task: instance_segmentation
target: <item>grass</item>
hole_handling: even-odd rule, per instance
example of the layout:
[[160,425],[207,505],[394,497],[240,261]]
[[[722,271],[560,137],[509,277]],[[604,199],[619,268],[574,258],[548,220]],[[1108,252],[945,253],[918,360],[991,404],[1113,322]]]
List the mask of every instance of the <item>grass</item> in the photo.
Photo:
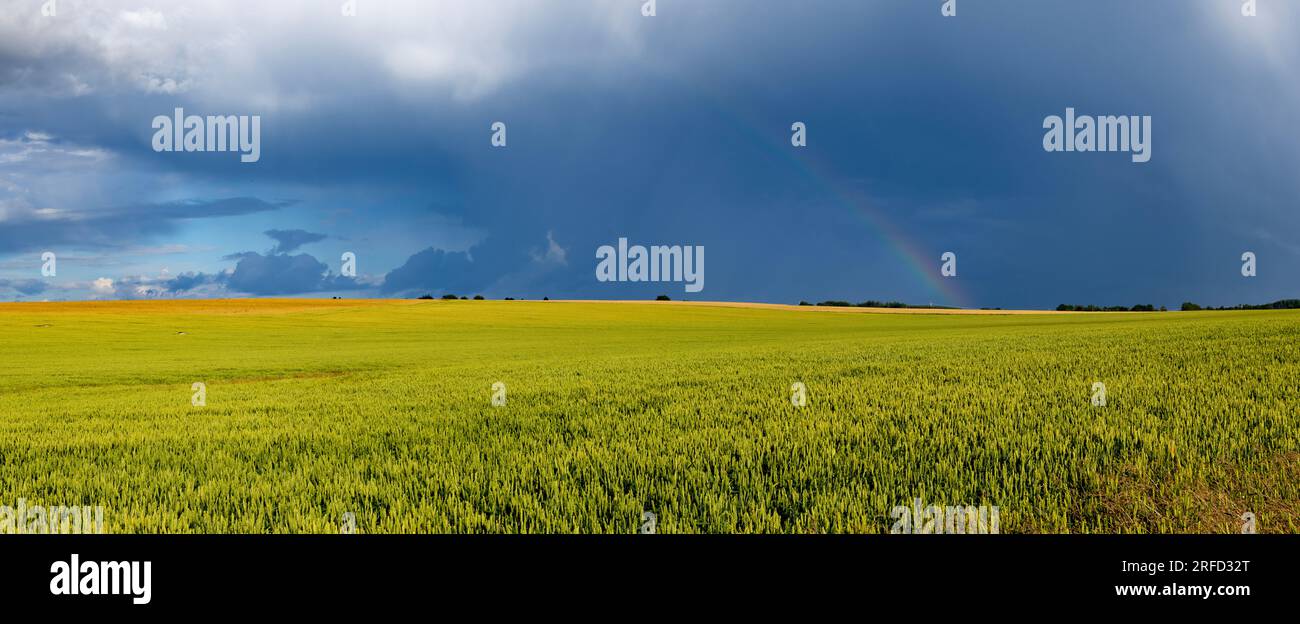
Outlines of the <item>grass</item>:
[[[635,532],[644,510],[658,514],[658,532],[886,532],[891,509],[917,498],[939,505],[997,505],[1003,532],[1236,532],[1243,512],[1255,512],[1261,532],[1300,532],[1300,313],[1292,311],[998,315],[831,313],[794,309],[566,302],[257,300],[28,304],[0,304],[0,505],[102,505],[108,532],[337,532],[344,512],[353,513],[360,532]],[[793,407],[789,388],[798,380],[808,387],[808,406]],[[1095,380],[1107,384],[1107,406],[1095,408],[1089,400]],[[507,406],[490,405],[492,383],[507,384]],[[191,406],[193,382],[206,383],[206,407]]]

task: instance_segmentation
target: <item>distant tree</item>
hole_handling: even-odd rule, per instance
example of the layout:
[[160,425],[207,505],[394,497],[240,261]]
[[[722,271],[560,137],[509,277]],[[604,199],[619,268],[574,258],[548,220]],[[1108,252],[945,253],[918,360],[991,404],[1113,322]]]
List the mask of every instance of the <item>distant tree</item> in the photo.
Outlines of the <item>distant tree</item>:
[[462,296],[461,295],[460,300],[468,300],[468,297],[464,296]]
[[435,298],[430,294],[426,294],[421,296],[417,299],[424,300],[431,300]]
[[837,307],[849,307],[852,305],[846,301],[833,300],[827,301],[819,302],[816,306]]
[[1181,307],[1181,311],[1197,311],[1202,309],[1201,306],[1192,302],[1184,302]]
[[480,300],[478,301],[484,300],[484,297],[481,295],[475,295],[473,299],[476,300]]
[[505,300],[508,301],[512,301],[515,299],[512,297],[506,297]]
[[444,300],[457,300],[458,298],[456,295],[452,294],[446,294],[442,296],[443,301]]
[[1167,312],[1167,310],[1166,306],[1162,305],[1159,309],[1160,312]]
[[813,305],[806,301],[801,300],[798,305],[801,306],[810,306]]
[[543,301],[549,301],[549,297],[548,296],[544,296],[543,299]]
[[671,299],[666,295],[662,295],[662,294],[656,297],[656,301],[671,301]]

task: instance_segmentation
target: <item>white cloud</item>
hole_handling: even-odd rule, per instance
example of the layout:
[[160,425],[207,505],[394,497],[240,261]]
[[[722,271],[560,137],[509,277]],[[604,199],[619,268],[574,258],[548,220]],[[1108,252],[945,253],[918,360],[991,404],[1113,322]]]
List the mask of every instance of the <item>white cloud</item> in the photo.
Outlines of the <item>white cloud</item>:
[[1294,26],[1300,22],[1300,7],[1291,2],[1270,2],[1262,1],[1257,4],[1258,14],[1254,17],[1241,16],[1241,2],[1198,3],[1194,6],[1199,12],[1207,30],[1214,35],[1233,53],[1247,57],[1246,61],[1254,61],[1263,63],[1274,69],[1285,72],[1289,78],[1293,73],[1296,61],[1300,58],[1300,40],[1296,39]]
[[457,58],[449,48],[412,40],[397,43],[388,48],[384,56],[384,64],[392,76],[401,81],[418,85],[451,85],[453,97],[462,100],[474,100],[499,87],[506,76],[505,72],[511,63],[498,59],[492,59],[490,55],[477,55]]
[[100,277],[102,278],[95,279],[92,284],[92,290],[97,294],[111,294],[114,290],[114,284],[112,279]]
[[[40,19],[37,11],[0,10],[0,51],[29,61],[27,88],[39,88],[47,95],[69,96],[129,90],[141,93],[192,94],[209,101],[257,102],[263,106],[300,106],[322,97],[350,97],[349,83],[387,75],[392,90],[436,89],[463,101],[484,97],[513,79],[546,67],[599,64],[623,55],[640,53],[639,4],[590,0],[494,0],[486,3],[461,0],[359,0],[358,17],[341,17],[338,2],[314,0],[199,0],[161,4],[139,0],[60,0],[58,19]],[[330,67],[327,73],[311,66],[324,61]]]
[[120,17],[122,21],[131,26],[137,28],[165,30],[167,27],[166,17],[161,12],[150,9],[144,9],[137,11],[125,11],[121,13]]
[[533,251],[531,254],[533,260],[539,264],[560,265],[567,265],[567,250],[560,246],[555,240],[553,236],[553,232],[547,231],[547,248],[543,252]]
[[29,129],[21,137],[13,139],[0,139],[0,223],[28,218],[50,217],[59,211],[54,205],[68,205],[84,196],[80,194],[90,177],[106,171],[106,165],[113,160],[112,153],[102,149],[56,141],[52,134]]

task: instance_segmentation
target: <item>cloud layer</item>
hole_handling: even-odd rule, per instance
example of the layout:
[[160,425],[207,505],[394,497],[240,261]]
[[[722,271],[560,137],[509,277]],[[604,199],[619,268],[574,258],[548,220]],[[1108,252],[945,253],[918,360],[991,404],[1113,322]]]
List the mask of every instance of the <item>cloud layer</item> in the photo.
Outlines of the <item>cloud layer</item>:
[[[818,0],[773,7],[751,1],[661,2],[656,18],[642,17],[639,0],[357,1],[357,16],[343,17],[339,1],[192,0],[181,2],[59,0],[57,17],[43,18],[37,1],[0,14],[0,298],[353,294],[371,296],[482,292],[490,296],[647,297],[659,290],[595,282],[593,251],[624,236],[645,244],[705,245],[710,259],[707,297],[779,301],[824,298],[1049,307],[1061,302],[1234,304],[1295,296],[1297,249],[1300,142],[1292,140],[1300,106],[1300,4],[1261,1],[1259,18],[1242,18],[1235,2],[1097,0],[1085,11],[1069,0],[970,2],[957,18],[942,18],[937,3]],[[1102,154],[1047,154],[1041,151],[1041,120],[1070,106],[1087,113],[1153,115],[1155,158],[1142,167]],[[194,114],[260,115],[263,127],[261,161],[249,166],[226,154],[152,152],[150,119],[180,106]],[[955,286],[937,286],[933,276],[944,251],[958,252],[962,274]],[[1258,253],[1264,270],[1252,282],[1240,279],[1235,261],[1244,249]],[[47,249],[63,258],[57,278],[41,278],[36,260]],[[349,251],[364,270],[356,279],[338,277],[338,258]],[[792,149],[788,130],[795,120],[808,124],[808,147]],[[492,148],[489,127],[498,120],[509,125],[509,146]]]

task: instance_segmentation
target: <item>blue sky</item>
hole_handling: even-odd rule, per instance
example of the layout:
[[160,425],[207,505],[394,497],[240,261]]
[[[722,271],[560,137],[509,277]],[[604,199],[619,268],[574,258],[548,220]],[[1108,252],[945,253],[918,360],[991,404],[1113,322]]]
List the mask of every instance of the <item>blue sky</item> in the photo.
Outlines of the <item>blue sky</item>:
[[[941,16],[942,0],[657,2],[655,17],[642,16],[642,0],[357,2],[357,16],[341,16],[340,1],[57,2],[55,16],[42,16],[40,0],[23,0],[0,11],[0,300],[263,296],[403,297],[448,292],[497,298],[677,298],[779,302],[874,299],[980,307],[1041,308],[1064,302],[1110,305],[1260,303],[1300,295],[1300,6],[1281,0],[1258,0],[1256,17],[1241,16],[1241,0],[958,1],[957,17]],[[705,246],[707,287],[689,296],[678,283],[597,282],[596,249],[622,238],[647,245]],[[153,152],[151,120],[179,106],[189,114],[261,116],[261,159],[243,164],[234,153]],[[1153,158],[1136,164],[1124,153],[1045,153],[1043,120],[1071,108],[1088,115],[1150,115]],[[940,255],[958,254],[957,277],[940,277]],[[490,145],[492,122],[507,124],[507,147]],[[792,147],[790,125],[805,122],[808,146]],[[1256,253],[1259,274],[1243,278],[1240,255]],[[357,255],[357,277],[341,276],[340,255]],[[41,276],[44,251],[57,253],[57,275]]]

